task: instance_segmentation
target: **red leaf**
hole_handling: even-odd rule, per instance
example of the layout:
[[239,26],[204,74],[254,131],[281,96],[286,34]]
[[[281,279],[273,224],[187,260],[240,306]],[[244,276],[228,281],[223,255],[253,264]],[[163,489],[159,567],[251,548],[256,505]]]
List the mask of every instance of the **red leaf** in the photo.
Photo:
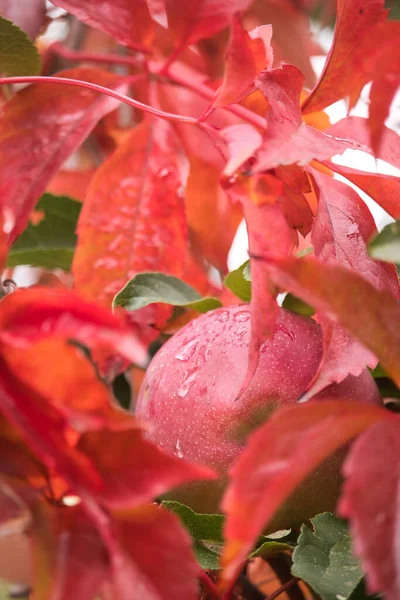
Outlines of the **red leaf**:
[[223,499],[223,508],[227,515],[225,531],[226,547],[222,558],[225,580],[234,578],[260,533],[286,499],[291,495],[298,485],[310,475],[325,459],[371,424],[380,419],[389,418],[386,411],[378,407],[339,400],[335,401],[314,402],[283,408],[276,412],[268,422],[261,427],[250,437],[246,448],[231,471],[232,481]]
[[40,503],[35,508],[33,512],[32,541],[32,551],[34,571],[34,592],[36,598],[56,598],[60,600],[68,600],[72,598],[79,600],[90,600],[96,596],[109,573],[108,556],[98,532],[80,506],[72,507],[52,507],[48,504]]
[[191,242],[195,255],[199,255],[201,260],[205,259],[224,274],[228,271],[227,262],[228,253],[230,249],[239,224],[242,219],[242,211],[239,206],[231,202],[226,192],[220,185],[221,170],[217,166],[192,156],[190,162],[190,172],[185,193],[186,207]]
[[[0,126],[0,162],[2,166],[0,187],[1,207],[4,233],[8,235],[11,243],[22,232],[28,222],[29,216],[36,202],[63,163],[85,139],[100,119],[118,105],[117,101],[106,96],[85,89],[38,83],[30,86],[20,91],[4,106]],[[77,68],[57,74],[60,76],[81,79],[115,89],[121,90],[124,86],[121,82],[121,78],[100,69]]]
[[147,353],[126,325],[109,311],[96,304],[82,300],[77,294],[65,289],[53,289],[36,287],[23,290],[18,290],[4,298],[0,305],[0,341],[11,346],[28,346],[33,342],[55,336],[65,339],[73,339],[90,348],[94,348],[99,345],[104,345],[132,361],[142,365],[147,364]]
[[165,0],[169,31],[177,42],[177,46],[181,50],[201,39],[210,37],[228,25],[234,13],[246,10],[253,0],[200,0],[194,4],[191,0]]
[[230,41],[225,58],[225,65],[224,78],[213,105],[214,107],[221,106],[238,102],[256,89],[254,83],[257,75],[264,69],[271,69],[273,61],[273,53],[270,43],[272,35],[272,29],[270,25],[259,27],[248,33],[243,27],[240,15],[236,14],[232,20]]
[[64,420],[58,412],[41,397],[21,384],[17,379],[12,376],[3,361],[0,364],[0,380],[1,402],[0,409],[3,414],[19,432],[28,446],[47,468],[64,477],[77,493],[88,489],[92,491],[98,489],[101,485],[101,480],[89,460],[70,445],[69,440],[72,430],[68,429]]
[[275,299],[276,291],[271,284],[266,259],[270,256],[283,256],[288,255],[293,245],[290,231],[282,212],[275,202],[282,189],[282,184],[272,176],[268,176],[271,186],[271,197],[267,196],[269,202],[256,204],[257,198],[255,194],[248,199],[245,190],[237,187],[231,193],[242,203],[249,237],[249,250],[252,279],[251,320],[251,334],[249,348],[249,359],[246,375],[240,391],[239,396],[243,393],[251,382],[258,367],[260,348],[265,339],[273,333],[279,310]]
[[78,244],[73,264],[76,286],[85,297],[95,299],[110,307],[114,296],[136,273],[143,271],[160,271],[179,277],[183,275],[186,261],[188,237],[183,195],[182,191],[184,171],[177,144],[169,125],[161,120],[149,120],[135,129],[133,133],[98,170],[91,182],[78,225]]
[[177,517],[160,507],[154,505],[142,507],[129,513],[121,515],[118,526],[122,549],[129,561],[121,571],[117,593],[113,596],[122,600],[131,600],[133,589],[137,598],[141,600],[198,600],[198,588],[197,577],[199,573],[199,567],[195,561],[191,547],[192,541],[188,533],[184,530]]
[[251,14],[256,16],[259,23],[271,23],[273,32],[272,46],[274,50],[276,67],[280,64],[287,63],[294,65],[305,75],[306,85],[310,88],[315,84],[315,74],[310,61],[310,56],[323,53],[314,42],[311,35],[309,18],[298,9],[298,2],[294,3],[290,0],[256,0],[251,7]]
[[[314,170],[313,175],[319,188],[319,197],[318,210],[312,231],[312,240],[315,256],[325,263],[336,262],[353,269],[368,280],[379,290],[387,290],[395,297],[399,297],[399,287],[395,266],[373,260],[367,253],[367,242],[377,231],[373,218],[367,206],[353,189]],[[340,383],[350,374],[358,376],[367,364],[371,369],[377,365],[377,358],[340,325],[332,323],[328,317],[320,316],[319,320],[324,332],[324,354],[318,370],[310,384],[303,400],[309,399],[332,382]]]
[[378,151],[374,153],[370,143],[370,133],[368,127],[368,120],[363,117],[346,117],[327,129],[327,133],[333,136],[342,137],[353,140],[362,146],[359,150],[373,154],[378,158],[392,164],[400,169],[400,136],[394,131],[384,126],[382,129],[382,135]]
[[83,3],[79,0],[54,0],[53,4],[63,8],[88,25],[94,27],[116,39],[120,43],[134,49],[143,50],[140,46],[148,46],[152,42],[154,31],[154,23],[151,18],[146,0],[100,0],[87,0]]
[[[373,81],[370,92],[369,121],[368,122],[371,134],[371,144],[375,151],[378,151],[383,131],[383,127],[385,120],[389,114],[389,109],[396,92],[400,85],[400,57],[397,50],[400,39],[400,29],[398,21],[392,21],[385,24],[385,26],[382,30],[382,34],[376,44],[378,51],[374,63]],[[368,64],[367,56],[364,56],[364,61]]]
[[353,183],[373,199],[386,211],[395,219],[400,219],[400,178],[394,176],[372,173],[368,173],[345,166],[335,164],[327,161],[325,164],[331,169],[335,171]]
[[60,170],[49,183],[45,190],[55,195],[68,196],[77,200],[83,201],[86,195],[89,184],[95,172],[95,169],[86,169],[88,170],[80,171]]
[[313,159],[323,160],[335,154],[341,154],[348,148],[358,149],[358,145],[347,140],[339,139],[311,127],[302,122],[299,101],[304,79],[303,75],[297,68],[290,65],[285,65],[280,69],[275,69],[271,71],[265,71],[259,75],[256,81],[256,86],[265,96],[269,104],[269,110],[267,115],[268,129],[263,135],[263,143],[255,154],[255,160],[251,167],[252,172],[256,173],[284,165],[295,163],[302,165],[309,163]]
[[11,21],[23,30],[31,39],[35,39],[41,32],[45,24],[46,10],[45,0],[21,0],[17,3],[7,0],[0,0],[0,15]]
[[9,368],[17,378],[44,398],[60,412],[74,429],[80,432],[107,427],[116,430],[132,428],[133,416],[119,409],[113,398],[109,389],[99,378],[94,367],[80,349],[63,339],[48,338],[35,343],[28,347],[21,348],[8,345],[3,348],[3,355]]
[[353,445],[344,466],[344,473],[347,479],[339,506],[340,514],[349,519],[356,554],[362,559],[366,575],[369,594],[383,593],[387,600],[397,600],[400,595],[398,532],[399,513],[398,498],[399,491],[398,457],[400,449],[400,419],[375,424],[363,434]]
[[158,497],[170,489],[191,480],[214,479],[214,474],[210,469],[197,465],[193,465],[175,456],[166,454],[154,444],[144,439],[142,431],[137,428],[126,431],[117,431],[101,430],[94,432],[89,432],[82,435],[77,447],[95,466],[102,478],[104,485],[100,491],[96,492],[96,498],[103,504],[112,509],[121,509],[139,505]]
[[223,171],[223,176],[228,178],[233,175],[236,171],[250,159],[261,146],[263,142],[263,138],[260,132],[251,125],[247,124],[239,124],[226,127],[220,133],[223,143],[227,145],[229,157]]
[[337,321],[376,355],[381,360],[382,365],[398,385],[400,385],[400,308],[396,298],[385,290],[378,290],[363,277],[343,266],[323,263],[314,259],[303,259],[288,258],[270,261],[270,275],[275,282],[312,305],[318,310]]
[[318,111],[332,104],[339,99],[350,96],[352,106],[358,98],[363,87],[370,79],[370,73],[357,68],[359,55],[367,51],[370,57],[375,40],[376,32],[380,24],[384,22],[388,13],[384,8],[384,0],[340,0],[337,4],[338,8],[334,39],[322,74],[313,90],[303,103],[302,110],[306,113]]

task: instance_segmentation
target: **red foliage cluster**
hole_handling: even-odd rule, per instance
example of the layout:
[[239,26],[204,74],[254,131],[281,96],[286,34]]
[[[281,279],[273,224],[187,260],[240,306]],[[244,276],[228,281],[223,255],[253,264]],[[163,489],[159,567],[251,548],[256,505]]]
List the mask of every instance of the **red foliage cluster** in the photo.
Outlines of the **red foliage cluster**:
[[[395,264],[372,259],[367,244],[378,232],[368,208],[353,188],[333,178],[336,172],[368,194],[394,218],[400,218],[400,179],[337,165],[330,158],[349,149],[360,150],[400,167],[400,137],[383,125],[400,82],[400,22],[388,20],[383,0],[338,0],[334,38],[322,75],[316,82],[309,56],[320,52],[310,35],[308,13],[319,3],[278,0],[52,0],[76,19],[86,36],[82,46],[38,43],[43,62],[42,75],[2,78],[13,94],[3,96],[0,123],[0,255],[4,269],[12,246],[30,222],[37,200],[48,190],[82,200],[71,277],[57,279],[57,290],[42,285],[15,291],[0,302],[0,511],[2,524],[28,513],[27,535],[32,549],[34,598],[90,599],[100,594],[106,599],[187,600],[198,598],[198,578],[205,580],[192,552],[191,539],[175,515],[152,501],[180,483],[215,477],[209,470],[166,453],[146,439],[145,426],[117,405],[108,382],[128,366],[146,367],[150,345],[162,334],[174,332],[198,313],[188,309],[177,316],[171,305],[157,302],[130,312],[111,309],[114,295],[138,273],[153,271],[181,278],[203,295],[213,294],[226,306],[235,302],[231,292],[210,279],[210,266],[226,276],[228,253],[242,217],[247,223],[252,284],[249,358],[242,393],[256,374],[261,346],[276,325],[278,292],[289,291],[314,307],[324,335],[323,358],[302,399],[308,400],[325,387],[380,364],[400,387],[400,329],[399,286]],[[226,520],[221,583],[226,599],[259,534],[282,502],[329,455],[358,435],[345,466],[346,479],[338,512],[349,519],[357,553],[365,566],[370,593],[383,592],[388,600],[400,598],[400,560],[398,554],[398,464],[393,459],[399,442],[400,418],[383,408],[334,400],[319,404],[311,402],[281,409],[253,435],[235,466],[223,504]],[[44,2],[24,0],[16,12],[0,11],[34,38],[44,26]],[[323,109],[343,98],[353,109],[365,84],[371,82],[369,118],[348,116],[332,126]],[[297,256],[299,246],[311,248],[313,255]],[[64,166],[70,156],[74,160],[75,172]],[[385,533],[373,525],[377,513]],[[9,87],[18,83],[30,84],[20,89]],[[33,17],[23,16],[30,5]],[[210,581],[210,594],[219,595]],[[384,551],[378,539],[387,539]]]

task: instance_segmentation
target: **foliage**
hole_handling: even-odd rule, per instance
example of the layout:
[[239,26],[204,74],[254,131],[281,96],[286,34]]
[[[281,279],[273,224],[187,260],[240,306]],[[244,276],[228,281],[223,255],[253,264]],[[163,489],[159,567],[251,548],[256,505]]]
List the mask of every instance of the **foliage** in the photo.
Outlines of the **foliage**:
[[[70,599],[210,600],[258,597],[249,559],[287,566],[281,582],[267,592],[273,598],[285,590],[289,598],[353,599],[381,593],[386,600],[400,598],[399,515],[399,417],[383,405],[396,405],[400,386],[399,226],[400,212],[400,178],[338,165],[332,157],[356,149],[400,168],[400,135],[385,125],[400,83],[400,23],[396,19],[397,1],[390,16],[384,0],[163,0],[54,0],[47,14],[44,0],[0,1],[0,252],[4,291],[0,304],[0,525],[0,578],[31,586],[35,600]],[[121,375],[130,382],[133,409],[150,356],[166,340],[203,312],[240,303],[249,305],[251,317],[247,370],[236,399],[243,397],[256,375],[265,342],[277,332],[278,300],[281,292],[287,294],[282,306],[318,321],[323,335],[322,360],[298,402],[279,409],[250,435],[231,471],[219,515],[203,515],[161,497],[177,487],[218,477],[213,470],[168,452],[148,439],[151,426],[120,406],[114,393]],[[347,452],[337,515],[321,514],[297,531],[263,536],[263,531],[283,505],[325,460],[343,447]],[[312,399],[318,392],[378,365],[384,401],[381,407],[345,398]],[[310,16],[322,26],[334,23],[333,40],[320,78],[315,77],[310,58],[321,51],[311,35]],[[242,218],[248,231],[249,261],[229,273],[228,254]],[[396,221],[380,233],[357,188],[371,196]],[[68,33],[63,44],[39,36],[52,20],[64,20]],[[345,98],[350,115],[332,125],[324,109]],[[351,112],[370,82],[367,119]],[[21,551],[13,565],[11,540],[17,530]],[[22,271],[34,285],[14,289]]]

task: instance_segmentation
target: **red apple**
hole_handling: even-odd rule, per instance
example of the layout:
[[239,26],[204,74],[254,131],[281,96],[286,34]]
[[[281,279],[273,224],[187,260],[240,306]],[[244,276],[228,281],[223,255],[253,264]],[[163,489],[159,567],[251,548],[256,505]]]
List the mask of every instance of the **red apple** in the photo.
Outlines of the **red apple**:
[[[320,326],[312,319],[281,309],[275,333],[262,345],[259,365],[250,387],[243,396],[236,399],[246,373],[250,332],[250,313],[248,307],[243,305],[224,308],[209,312],[192,321],[172,337],[158,352],[149,367],[142,385],[136,408],[136,415],[150,425],[149,437],[166,451],[215,469],[220,475],[219,481],[187,484],[170,495],[200,512],[218,512],[220,499],[227,481],[227,472],[244,447],[246,435],[279,406],[296,402],[306,389],[317,369],[322,355],[322,334]],[[340,486],[340,467],[344,453],[340,452],[332,457],[306,482],[298,490],[277,516],[269,530],[274,530],[296,525],[319,512],[334,509]],[[373,403],[381,403],[379,392],[369,372],[365,370],[358,378],[350,376],[340,384],[333,384],[318,394],[317,399],[339,397]]]

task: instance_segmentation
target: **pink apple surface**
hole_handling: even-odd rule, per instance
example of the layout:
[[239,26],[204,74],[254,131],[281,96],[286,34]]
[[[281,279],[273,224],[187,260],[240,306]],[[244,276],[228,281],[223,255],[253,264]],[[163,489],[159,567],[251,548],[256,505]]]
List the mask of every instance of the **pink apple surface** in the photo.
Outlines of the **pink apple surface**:
[[[172,337],[158,352],[148,368],[136,406],[137,417],[149,423],[149,437],[166,451],[195,462],[211,467],[221,474],[219,481],[185,485],[172,493],[172,497],[201,512],[218,512],[219,501],[227,480],[227,472],[244,447],[247,434],[264,420],[279,406],[296,402],[301,396],[317,370],[322,354],[322,333],[319,325],[313,320],[282,309],[274,334],[262,345],[258,369],[247,391],[238,399],[238,393],[246,373],[250,332],[250,313],[246,304],[211,311],[192,321]],[[286,527],[325,510],[333,510],[340,485],[340,466],[343,452],[328,460],[298,491],[282,512],[282,518],[273,521],[272,529]],[[325,398],[339,397],[374,403],[381,403],[379,392],[369,372],[365,370],[358,378],[350,376],[340,384],[331,385],[316,396],[321,402]],[[299,512],[299,507],[305,504],[307,509]]]

